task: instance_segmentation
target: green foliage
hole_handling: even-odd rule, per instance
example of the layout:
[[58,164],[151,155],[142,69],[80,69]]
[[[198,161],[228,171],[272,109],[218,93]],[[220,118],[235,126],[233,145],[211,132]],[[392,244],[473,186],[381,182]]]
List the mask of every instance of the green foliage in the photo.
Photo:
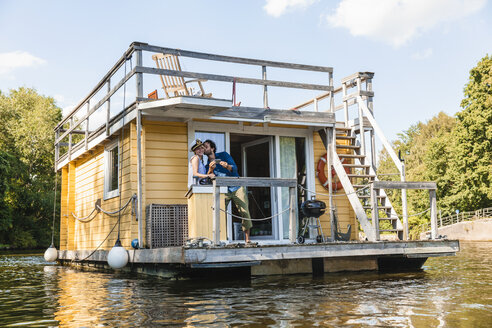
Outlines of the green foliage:
[[460,210],[465,211],[492,206],[492,191],[491,187],[492,173],[492,60],[491,56],[486,56],[471,70],[469,81],[464,90],[465,97],[461,104],[463,110],[457,114],[457,125],[453,133],[454,146],[447,178],[454,182],[450,187],[451,196],[448,201],[450,206],[453,205]]
[[14,248],[29,248],[49,245],[51,237],[51,226],[53,209],[54,185],[53,155],[54,151],[54,136],[53,129],[61,117],[61,111],[55,104],[52,98],[39,95],[35,90],[26,88],[11,91],[10,95],[0,94],[0,150],[0,243],[7,244]]
[[[451,117],[442,112],[425,123],[419,122],[399,135],[399,139],[393,142],[394,149],[401,151],[405,158],[406,175],[407,181],[435,181],[437,185],[438,208],[442,211],[443,216],[454,213],[455,209],[462,211],[469,211],[492,206],[492,192],[491,188],[492,168],[492,59],[486,55],[470,73],[470,79],[464,90],[465,97],[461,104],[463,110],[456,114],[456,118]],[[429,208],[429,199],[427,191],[416,191],[410,190],[408,194],[408,215],[421,212]],[[429,222],[429,212],[421,215],[409,217],[410,236],[418,236],[421,225]],[[380,155],[378,173],[394,173],[398,171],[387,154],[384,150]],[[398,213],[401,213],[401,191],[387,191]],[[386,176],[386,180],[399,180],[399,176]]]

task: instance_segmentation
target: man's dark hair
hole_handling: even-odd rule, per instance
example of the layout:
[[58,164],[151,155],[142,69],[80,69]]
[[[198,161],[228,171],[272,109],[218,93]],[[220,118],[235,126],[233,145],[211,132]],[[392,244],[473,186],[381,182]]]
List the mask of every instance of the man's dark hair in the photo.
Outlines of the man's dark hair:
[[209,143],[210,147],[212,148],[214,153],[216,153],[216,146],[215,142],[209,139],[208,139],[203,142],[205,143]]

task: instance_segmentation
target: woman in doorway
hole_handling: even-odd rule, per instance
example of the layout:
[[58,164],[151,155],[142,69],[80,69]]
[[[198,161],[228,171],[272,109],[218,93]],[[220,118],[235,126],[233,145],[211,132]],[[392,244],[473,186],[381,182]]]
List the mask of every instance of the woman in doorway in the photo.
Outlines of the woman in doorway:
[[191,144],[190,151],[194,153],[192,157],[189,162],[189,171],[188,188],[195,182],[195,177],[198,180],[196,184],[199,184],[202,179],[214,177],[213,170],[209,170],[208,173],[206,169],[203,160],[204,151],[205,149],[201,140],[196,138]]

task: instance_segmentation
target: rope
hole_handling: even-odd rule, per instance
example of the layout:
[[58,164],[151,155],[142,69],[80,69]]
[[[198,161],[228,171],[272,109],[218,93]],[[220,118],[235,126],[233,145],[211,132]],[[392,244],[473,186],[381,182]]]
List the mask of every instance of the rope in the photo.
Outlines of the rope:
[[[92,210],[90,214],[83,218],[78,218],[75,213],[71,212],[71,214],[73,217],[81,222],[86,223],[91,221],[97,216],[92,217],[90,220],[86,220],[97,210],[99,210],[105,214],[110,215],[112,215],[120,212],[124,210],[129,204],[129,203],[133,201],[136,197],[137,196],[133,195],[124,206],[117,210],[112,212],[106,211],[103,209],[98,205],[97,204],[93,210]],[[132,215],[133,213],[133,208],[134,204],[132,204]]]
[[[370,187],[369,183],[368,185],[366,185],[362,188],[356,191],[349,193],[335,194],[331,196],[333,197],[339,197],[348,195],[352,194],[356,194]],[[330,196],[329,194],[319,193],[305,188],[301,185],[299,183],[298,187],[313,194],[326,196]]]
[[133,195],[127,202],[124,206],[117,210],[112,212],[103,210],[99,205],[96,205],[96,206],[99,210],[105,214],[109,215],[113,215],[119,213],[124,210],[135,197],[135,195]]
[[234,214],[220,208],[218,209],[221,211],[227,214],[229,214],[233,217],[245,220],[254,221],[262,221],[270,219],[278,216],[291,209],[290,207],[289,207],[278,213],[269,217],[261,218],[262,219],[257,219],[245,218],[240,216],[234,215]]
[[90,257],[99,249],[111,234],[119,222],[119,220],[118,220],[113,227],[106,237],[104,239],[93,252],[83,259],[79,260],[74,259],[73,258],[71,262],[79,262],[87,260]]
[[92,219],[88,220],[87,219],[92,216],[92,215],[96,209],[97,205],[95,206],[93,210],[92,210],[90,214],[83,218],[79,218],[72,212],[71,211],[71,215],[76,219],[82,222],[88,222],[92,221],[95,217],[95,215]]

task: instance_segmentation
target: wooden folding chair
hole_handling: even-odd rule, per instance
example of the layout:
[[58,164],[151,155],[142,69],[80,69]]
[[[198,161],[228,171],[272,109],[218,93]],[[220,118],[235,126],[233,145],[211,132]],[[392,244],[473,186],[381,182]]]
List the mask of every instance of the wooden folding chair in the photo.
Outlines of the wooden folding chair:
[[[213,95],[211,93],[205,94],[203,87],[201,82],[208,81],[201,79],[191,80],[185,81],[183,77],[174,76],[160,75],[160,78],[162,83],[163,89],[167,97],[167,98],[181,96],[193,96],[193,92],[192,88],[188,87],[187,84],[193,82],[197,82],[201,92],[201,97],[210,97]],[[156,62],[157,68],[170,70],[181,71],[181,68],[178,56],[170,54],[153,54],[152,59]]]

